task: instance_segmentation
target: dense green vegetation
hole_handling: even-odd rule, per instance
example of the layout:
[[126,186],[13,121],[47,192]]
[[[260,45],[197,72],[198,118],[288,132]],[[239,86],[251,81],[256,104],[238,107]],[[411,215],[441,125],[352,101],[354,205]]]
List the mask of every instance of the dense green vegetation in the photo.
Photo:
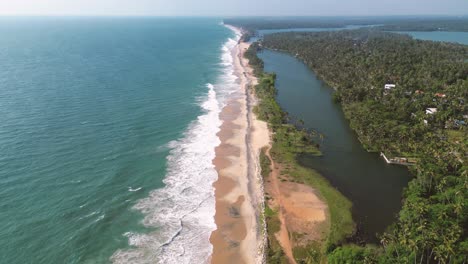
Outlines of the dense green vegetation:
[[[369,30],[310,33],[287,33],[268,35],[264,38],[263,45],[268,48],[289,52],[304,61],[321,78],[336,89],[334,99],[342,104],[345,114],[361,141],[369,150],[380,151],[393,155],[417,157],[418,163],[411,170],[416,176],[405,191],[403,205],[396,222],[381,238],[381,248],[350,246],[338,247],[329,254],[329,263],[466,263],[468,254],[468,207],[468,177],[464,161],[468,153],[466,120],[468,91],[468,46],[415,40],[408,36]],[[426,114],[426,108],[437,108],[436,114]],[[384,84],[396,84],[394,88],[385,91]]]
[[278,216],[278,212],[272,209],[266,205],[265,208],[265,218],[267,227],[268,245],[266,255],[267,259],[267,263],[271,263],[286,264],[288,263],[287,258],[281,247],[281,246],[275,237],[275,235],[280,229],[281,224]]
[[346,245],[341,247],[340,247],[335,250],[329,255],[328,260],[328,264],[340,264],[344,263],[349,264],[366,264],[377,263],[379,258],[379,250],[375,247],[371,246],[361,247],[354,245]]
[[265,147],[261,150],[259,158],[260,160],[261,174],[263,178],[269,177],[267,176],[270,175],[271,171],[271,162],[269,158],[266,154],[266,147]]
[[[253,44],[245,54],[254,70],[259,82],[254,88],[256,95],[259,99],[259,104],[255,107],[254,111],[261,120],[267,121],[269,128],[273,131],[272,146],[270,153],[276,164],[282,167],[280,174],[288,180],[313,186],[319,193],[320,197],[326,201],[329,209],[328,222],[324,224],[322,230],[324,234],[323,241],[316,241],[306,248],[293,248],[294,255],[300,263],[317,263],[323,261],[326,256],[326,252],[336,244],[354,232],[354,225],[351,214],[351,203],[340,193],[334,188],[317,172],[299,165],[296,158],[298,154],[309,153],[316,155],[322,155],[312,140],[313,131],[308,131],[288,123],[288,117],[282,110],[276,100],[275,73],[263,73],[263,61],[257,57],[256,52],[259,48],[258,44]],[[274,235],[279,229],[279,220],[275,211],[266,207],[265,217],[269,244],[267,255],[267,263],[287,263],[287,259],[283,252]],[[263,149],[260,158],[263,177],[267,177],[270,170],[270,163]]]
[[[291,33],[275,34],[266,36],[263,44],[269,48],[288,51],[301,59],[323,79],[338,91],[334,96],[337,101],[342,103],[353,127],[365,145],[375,149],[398,153],[414,152],[421,144],[414,145],[413,143],[424,141],[422,145],[426,145],[425,138],[431,134],[442,136],[446,131],[445,126],[455,129],[464,128],[454,126],[455,120],[461,121],[468,110],[465,103],[468,92],[468,84],[466,80],[468,75],[468,46],[453,44],[414,40],[408,36],[374,31],[361,30],[351,31],[312,33]],[[386,83],[397,85],[386,94],[383,88]],[[433,115],[426,115],[426,108],[437,108],[437,113]],[[436,97],[437,93],[445,95],[445,97]],[[427,119],[429,126],[424,124],[423,119]]]
[[299,17],[269,18],[241,18],[225,19],[224,23],[240,27],[252,33],[260,29],[276,29],[299,28],[343,28],[348,25],[379,25],[378,28],[382,30],[393,31],[459,31],[468,32],[468,17],[429,17],[425,16],[421,17],[389,16],[391,17]]
[[[299,28],[327,28],[342,27],[346,26],[349,21],[348,19],[345,20],[341,19],[329,18],[321,17],[323,18],[305,17],[287,17],[285,18],[277,18],[273,19],[265,18],[242,18],[224,19],[224,23],[231,25],[235,25],[248,30],[269,29]],[[352,22],[358,22],[357,20]]]
[[401,21],[389,22],[379,28],[380,30],[391,31],[451,31],[468,32],[468,17],[463,17],[461,18],[450,18],[428,19],[417,19],[407,20]]

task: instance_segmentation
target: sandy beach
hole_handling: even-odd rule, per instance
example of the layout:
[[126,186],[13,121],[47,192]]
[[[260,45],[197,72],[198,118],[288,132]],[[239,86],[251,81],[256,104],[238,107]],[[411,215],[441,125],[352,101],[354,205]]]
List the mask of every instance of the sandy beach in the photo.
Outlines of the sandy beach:
[[[321,240],[320,227],[325,222],[327,213],[327,206],[316,194],[314,189],[306,185],[290,182],[280,181],[281,165],[274,162],[269,153],[271,146],[269,129],[266,122],[257,119],[252,109],[257,103],[257,99],[252,88],[258,82],[252,70],[244,56],[244,52],[248,49],[250,43],[240,42],[235,47],[232,52],[236,74],[239,82],[239,90],[234,92],[219,116],[223,123],[218,134],[221,143],[215,150],[216,156],[213,162],[218,173],[218,180],[214,183],[216,204],[215,222],[217,229],[211,233],[210,241],[213,246],[213,252],[210,263],[265,263],[264,254],[267,239],[264,221],[260,221],[264,210],[265,194],[271,197],[267,204],[279,212],[278,216],[281,223],[280,231],[275,235],[287,257],[290,263],[296,263],[291,249],[295,246],[305,246],[308,242]],[[271,174],[264,183],[261,174],[259,155],[263,147],[268,147],[267,155],[271,161]],[[304,234],[302,241],[291,241],[290,234],[294,232]]]
[[213,185],[215,189],[216,206],[215,221],[217,228],[211,235],[210,240],[213,246],[213,251],[211,263],[263,263],[263,251],[265,246],[264,227],[261,223],[259,214],[263,211],[263,185],[260,172],[259,155],[261,148],[269,144],[270,139],[267,124],[257,119],[251,111],[257,100],[249,88],[257,82],[243,54],[250,44],[242,42],[235,46],[232,52],[236,74],[239,82],[239,90],[233,93],[220,115],[223,124],[218,135],[222,143],[216,148],[216,156],[213,162],[218,173],[218,179]]

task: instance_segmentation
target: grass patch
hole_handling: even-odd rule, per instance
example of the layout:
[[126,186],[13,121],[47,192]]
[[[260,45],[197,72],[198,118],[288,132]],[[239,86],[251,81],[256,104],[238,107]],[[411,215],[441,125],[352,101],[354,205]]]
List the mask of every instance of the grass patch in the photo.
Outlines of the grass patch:
[[281,246],[277,240],[275,234],[280,231],[281,223],[278,217],[278,211],[274,210],[267,205],[265,205],[265,217],[267,229],[268,240],[267,259],[267,263],[283,263],[288,264],[287,258],[283,251]]
[[302,247],[294,247],[293,250],[293,255],[297,262],[300,263],[305,263],[309,264],[316,263],[325,263],[324,258],[321,251],[321,246],[320,244],[315,242],[316,243],[311,243],[306,246]]
[[265,179],[270,175],[271,171],[271,162],[269,158],[266,154],[266,147],[265,147],[261,149],[260,156],[261,175],[262,175],[263,179]]
[[447,130],[446,129],[448,141],[453,143],[458,142],[466,144],[468,144],[468,139],[466,130]]
[[[318,191],[318,196],[327,203],[329,211],[329,229],[320,251],[324,254],[345,238],[353,234],[355,227],[352,217],[351,211],[352,203],[338,191],[321,175],[312,169],[301,166],[297,161],[297,156],[300,152],[297,148],[281,143],[285,141],[284,134],[275,134],[276,139],[271,150],[271,155],[275,161],[283,165],[287,165],[289,169],[288,174],[292,181],[309,185]],[[319,153],[317,150],[315,153]]]

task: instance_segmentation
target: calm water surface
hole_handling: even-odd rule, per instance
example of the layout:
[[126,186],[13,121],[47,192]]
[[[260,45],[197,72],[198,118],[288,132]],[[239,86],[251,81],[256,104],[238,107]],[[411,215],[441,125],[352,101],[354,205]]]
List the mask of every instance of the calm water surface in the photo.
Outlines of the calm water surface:
[[411,36],[414,38],[424,40],[440,41],[445,42],[451,42],[458,43],[466,45],[468,45],[468,32],[446,32],[440,31],[428,32],[406,31],[401,31],[397,33],[412,35]]

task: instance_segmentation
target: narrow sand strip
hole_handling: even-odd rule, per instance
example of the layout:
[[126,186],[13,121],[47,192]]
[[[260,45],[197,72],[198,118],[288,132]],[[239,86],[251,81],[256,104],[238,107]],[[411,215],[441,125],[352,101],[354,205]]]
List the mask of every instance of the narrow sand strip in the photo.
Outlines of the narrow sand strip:
[[232,53],[234,60],[235,71],[240,83],[238,91],[234,93],[220,115],[223,124],[218,135],[222,143],[216,148],[216,157],[213,161],[219,176],[214,184],[215,190],[216,205],[215,222],[218,228],[212,234],[210,240],[213,245],[212,263],[263,263],[263,250],[265,245],[264,230],[260,223],[260,214],[263,210],[263,184],[261,179],[259,161],[259,154],[262,147],[268,145],[270,141],[268,128],[265,122],[257,120],[252,112],[252,108],[256,103],[256,98],[248,89],[257,82],[247,61],[243,56],[244,51],[248,48],[249,43],[239,43],[234,49]]

